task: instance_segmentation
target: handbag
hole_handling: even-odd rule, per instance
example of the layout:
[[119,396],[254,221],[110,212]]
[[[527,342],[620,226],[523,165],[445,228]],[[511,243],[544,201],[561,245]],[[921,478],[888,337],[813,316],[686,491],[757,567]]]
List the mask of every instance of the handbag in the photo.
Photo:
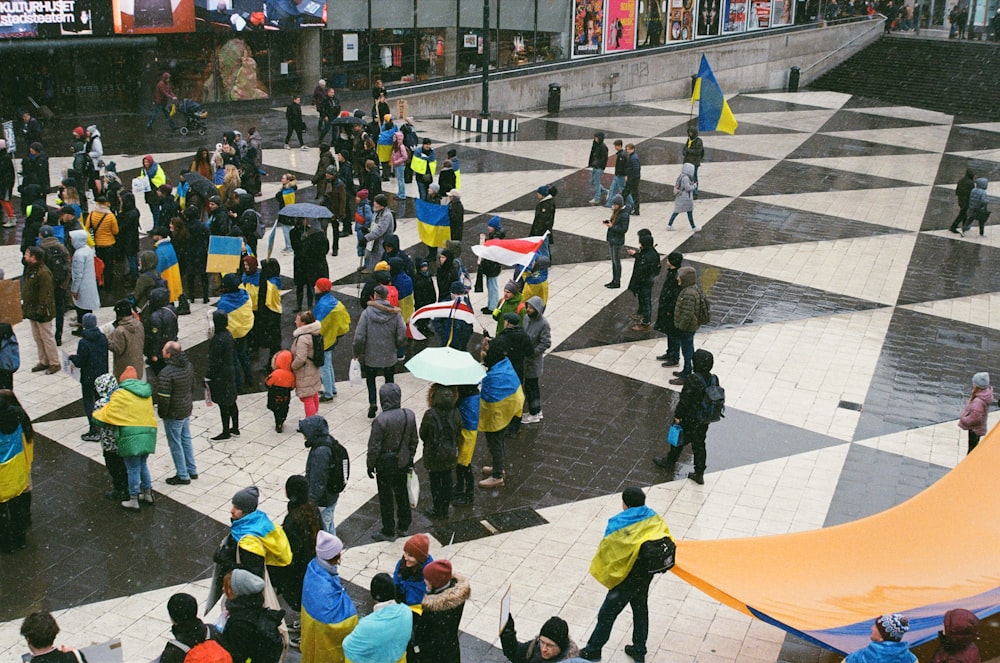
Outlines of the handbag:
[[362,384],[362,373],[360,360],[356,358],[351,359],[349,371],[349,384],[354,385],[358,385]]
[[684,433],[683,428],[680,423],[675,423],[668,429],[667,442],[672,447],[679,447],[683,446],[684,440]]

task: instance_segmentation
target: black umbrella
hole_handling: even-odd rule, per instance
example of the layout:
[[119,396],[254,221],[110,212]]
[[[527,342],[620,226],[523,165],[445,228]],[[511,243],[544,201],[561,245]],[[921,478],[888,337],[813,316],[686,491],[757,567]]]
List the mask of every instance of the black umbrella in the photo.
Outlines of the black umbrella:
[[331,121],[331,126],[363,126],[365,123],[363,119],[351,115],[344,117],[338,117]]
[[219,190],[212,182],[199,173],[193,172],[187,172],[184,176],[189,185],[192,190],[207,201],[210,197],[219,195]]

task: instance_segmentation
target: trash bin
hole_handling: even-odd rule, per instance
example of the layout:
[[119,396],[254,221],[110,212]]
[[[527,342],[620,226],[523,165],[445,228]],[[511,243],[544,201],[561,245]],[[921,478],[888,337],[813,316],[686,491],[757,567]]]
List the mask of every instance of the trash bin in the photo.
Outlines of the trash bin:
[[788,92],[797,92],[798,90],[801,69],[797,66],[792,66],[790,69],[788,81]]
[[560,111],[561,93],[561,84],[549,83],[548,92],[547,113],[557,113]]

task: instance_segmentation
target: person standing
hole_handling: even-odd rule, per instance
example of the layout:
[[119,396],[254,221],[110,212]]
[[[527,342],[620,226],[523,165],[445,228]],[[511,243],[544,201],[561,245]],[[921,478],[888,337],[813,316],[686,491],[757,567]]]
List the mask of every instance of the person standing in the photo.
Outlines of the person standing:
[[165,363],[156,380],[156,402],[159,415],[163,421],[164,428],[175,469],[175,475],[165,480],[168,485],[189,485],[191,480],[198,478],[198,470],[195,462],[190,427],[190,419],[193,407],[194,368],[178,341],[170,341],[163,346],[161,355]]
[[352,345],[353,356],[359,360],[366,378],[369,402],[368,417],[374,419],[377,409],[375,398],[375,378],[381,372],[386,383],[394,383],[394,371],[397,360],[397,348],[406,342],[406,327],[399,308],[391,305],[387,300],[389,293],[387,286],[379,284],[374,291],[374,298],[368,302],[359,319]]
[[379,394],[382,411],[373,421],[367,448],[366,464],[368,477],[376,479],[382,526],[381,530],[373,534],[372,538],[378,541],[393,541],[398,536],[405,536],[412,519],[411,509],[405,485],[407,469],[412,466],[418,442],[418,430],[415,415],[411,410],[401,407],[401,391],[398,385],[391,383],[382,385]]
[[152,112],[146,126],[147,130],[152,129],[154,121],[161,112],[167,120],[171,130],[177,130],[170,113],[170,106],[177,102],[177,97],[172,89],[171,82],[171,76],[169,72],[163,72],[154,89],[153,107]]
[[[45,263],[52,273],[53,278],[55,305],[55,341],[57,346],[61,345],[64,320],[72,274],[72,260],[65,243],[55,236],[52,226],[44,225],[39,232],[40,240],[38,246],[44,250]],[[64,207],[60,212],[61,217],[63,211],[68,208]]]
[[[326,93],[327,85],[325,79],[319,79],[317,84],[314,88],[311,98],[311,103],[318,114],[322,104],[326,97]],[[321,124],[318,125],[318,130],[322,128]]]
[[322,386],[320,367],[312,360],[315,355],[313,344],[320,341],[321,335],[321,325],[315,318],[311,311],[302,311],[297,314],[295,320],[295,329],[292,335],[291,351],[293,356],[291,368],[295,376],[295,388],[297,396],[303,404],[305,414],[307,418],[317,414],[319,406],[319,392]]
[[5,459],[0,465],[0,554],[7,554],[26,547],[26,533],[31,521],[31,472],[33,457],[33,429],[29,418],[11,390],[3,389],[0,393],[0,458]]
[[326,278],[319,278],[315,285],[316,302],[313,308],[314,318],[319,322],[324,345],[324,364],[321,369],[321,376],[323,391],[320,401],[325,402],[331,401],[337,392],[333,362],[333,352],[339,340],[349,329],[351,321],[350,315],[343,303],[338,300],[332,292],[332,282]]
[[993,390],[991,386],[989,372],[979,372],[974,375],[972,379],[973,388],[969,400],[963,408],[958,425],[960,429],[968,431],[968,454],[976,447],[980,439],[988,430],[987,424],[988,414],[993,402]]
[[955,191],[959,208],[959,212],[949,228],[949,231],[956,234],[961,234],[959,228],[965,229],[969,204],[969,197],[975,185],[974,173],[971,169],[967,169],[963,178],[957,183]]
[[507,660],[513,663],[538,663],[542,661],[561,661],[577,658],[580,650],[570,637],[568,624],[557,616],[550,617],[542,626],[538,636],[526,642],[518,642],[513,616],[509,616],[500,635],[502,649]]
[[24,145],[30,145],[35,142],[41,142],[43,139],[43,133],[42,126],[38,119],[31,115],[29,111],[25,110],[22,114],[22,133],[24,137]]
[[171,622],[171,639],[165,646],[158,663],[184,663],[187,654],[198,645],[207,642],[212,642],[206,647],[200,647],[197,653],[220,654],[227,654],[219,643],[223,637],[215,625],[207,625],[198,618],[198,604],[194,597],[185,593],[176,593],[171,596],[167,603],[167,609]]
[[678,295],[675,307],[673,321],[674,326],[677,331],[680,348],[684,363],[681,371],[673,373],[676,377],[669,382],[673,385],[683,385],[685,378],[693,371],[694,341],[694,336],[700,325],[709,322],[703,316],[703,308],[707,304],[707,300],[697,284],[697,273],[693,267],[687,266],[680,268],[677,273],[677,281],[682,290]]
[[144,352],[147,358],[150,376],[157,376],[166,364],[166,358],[162,356],[162,351],[167,342],[176,341],[178,337],[178,318],[173,305],[169,300],[169,290],[164,287],[156,287],[150,292],[149,303],[146,312],[148,316],[145,323]]
[[417,533],[412,536],[404,543],[402,556],[396,563],[391,579],[394,589],[394,595],[404,604],[410,606],[419,606],[427,592],[423,571],[426,566],[434,561],[429,552],[430,540],[427,534]]
[[638,233],[640,250],[627,249],[627,253],[635,258],[635,266],[629,284],[628,289],[636,295],[638,302],[638,312],[632,316],[638,323],[630,329],[637,332],[649,332],[651,328],[652,289],[654,281],[660,270],[660,255],[656,250],[651,232],[647,229],[641,229]]
[[16,178],[12,155],[8,150],[6,140],[0,139],[0,205],[4,219],[2,228],[16,228],[16,215],[11,200]]
[[328,143],[321,143],[319,147],[319,152],[317,164],[314,174],[310,181],[316,186],[315,200],[322,200],[331,181],[324,176],[332,167],[334,176],[338,174],[337,158]]
[[332,123],[340,114],[341,108],[340,102],[336,95],[335,90],[332,86],[326,88],[324,99],[319,108],[320,123],[318,140],[322,143],[327,133],[333,131],[334,127]]
[[979,620],[974,613],[966,609],[959,608],[946,611],[943,620],[943,630],[938,632],[938,646],[929,663],[980,663],[980,654],[976,641],[979,636]]
[[594,194],[589,204],[594,205],[598,205],[602,203],[606,195],[610,195],[610,190],[604,188],[601,181],[605,170],[607,166],[608,156],[608,149],[605,143],[605,134],[602,130],[594,133],[593,143],[592,143],[588,161],[588,166],[591,170],[591,176],[590,183],[593,188]]
[[339,578],[338,567],[342,563],[343,543],[337,536],[321,531],[316,535],[315,556],[308,564],[302,590],[301,622],[302,626],[300,647],[302,663],[337,663],[344,662],[343,641],[354,629],[358,622],[357,610]]
[[609,203],[613,213],[610,218],[602,223],[607,227],[606,240],[609,248],[612,270],[612,280],[604,286],[610,289],[620,288],[621,268],[621,250],[625,243],[625,237],[629,228],[630,216],[629,208],[625,204],[623,198],[620,194],[615,194]]
[[[153,156],[146,154],[142,160],[142,167],[141,172],[149,182],[150,190],[145,192],[144,197],[146,202],[150,209],[153,221],[152,224],[155,228],[160,225],[161,206],[160,201],[159,187],[166,184],[166,176],[162,167],[154,160]],[[227,232],[216,234],[229,234]]]
[[[658,514],[646,505],[646,496],[639,487],[628,487],[622,493],[622,511],[609,519],[605,534],[591,563],[590,574],[609,590],[597,616],[597,624],[586,645],[580,652],[580,657],[589,661],[601,661],[601,648],[609,641],[614,622],[627,604],[631,606],[633,617],[632,644],[625,647],[625,654],[638,663],[644,663],[649,624],[648,605],[648,589],[653,576],[639,557],[638,550],[644,542],[670,537],[669,527]],[[609,564],[609,560],[616,560],[615,564]]]
[[[28,155],[22,159],[21,166],[22,183],[19,190],[22,194],[26,194],[26,187],[33,184],[39,188],[39,198],[44,209],[45,198],[50,189],[50,181],[49,158],[41,142],[32,142],[29,146]],[[30,197],[22,195],[22,206],[34,202]]]
[[11,325],[0,321],[0,389],[13,390],[13,376],[20,366],[20,358],[19,343]]
[[87,433],[81,434],[81,439],[85,441],[99,441],[97,426],[92,416],[96,399],[95,380],[100,376],[108,372],[108,343],[107,339],[97,326],[97,317],[92,313],[87,313],[83,319],[83,334],[78,344],[76,353],[69,357],[70,361],[80,369],[80,380],[83,408],[89,424]]
[[690,443],[694,459],[694,470],[686,476],[701,486],[704,482],[704,474],[707,464],[706,435],[711,422],[705,420],[702,404],[709,386],[719,381],[711,372],[714,365],[714,356],[708,350],[700,349],[694,353],[693,362],[694,370],[684,381],[679,401],[674,413],[674,423],[680,424],[684,432],[682,446],[671,447],[666,457],[656,458],[653,462],[659,467],[669,471],[673,470],[684,446]]
[[323,528],[320,510],[309,498],[309,485],[306,477],[296,474],[288,477],[285,484],[285,493],[288,498],[287,513],[281,525],[288,540],[292,555],[292,562],[287,568],[287,574],[282,584],[282,594],[290,607],[297,612],[301,610],[301,599],[303,583],[308,564],[313,559],[317,536]]
[[675,179],[674,192],[674,209],[668,221],[667,230],[672,232],[674,219],[682,212],[686,213],[692,231],[698,232],[699,228],[695,224],[693,218],[693,205],[694,196],[697,186],[693,178],[696,167],[689,163],[683,163],[680,175]]
[[459,628],[465,604],[472,593],[468,580],[462,576],[453,574],[452,563],[448,560],[438,560],[424,567],[424,576],[428,590],[422,601],[422,613],[414,628],[413,636],[415,647],[419,648],[421,661],[434,661],[434,663],[461,663],[462,658],[459,637]]
[[84,655],[75,650],[64,647],[56,649],[53,644],[60,629],[56,621],[49,612],[34,612],[26,617],[20,628],[20,633],[25,639],[31,654],[30,660],[36,663],[87,663]]
[[139,374],[144,370],[144,329],[142,323],[134,313],[131,304],[126,298],[117,302],[114,306],[115,320],[113,324],[113,329],[108,336],[108,344],[113,357],[112,371],[114,375],[119,376],[130,366]]
[[626,152],[623,148],[623,141],[617,138],[613,143],[615,151],[615,158],[614,175],[610,189],[608,190],[606,207],[613,208],[613,200],[615,196],[624,192],[628,165],[628,157]]
[[683,254],[675,251],[668,254],[667,259],[668,270],[662,285],[658,301],[657,317],[654,329],[667,335],[667,347],[664,353],[657,356],[656,360],[662,362],[661,367],[670,367],[679,365],[680,352],[679,335],[673,323],[676,302],[682,288],[680,286],[677,279],[677,273],[683,262]]
[[641,163],[639,158],[635,151],[635,145],[629,142],[626,146],[627,162],[625,188],[623,192],[623,197],[625,201],[630,203],[632,214],[640,216],[640,201],[639,190],[641,179]]
[[523,320],[522,327],[531,344],[532,352],[524,359],[524,390],[529,412],[522,416],[521,423],[526,424],[539,423],[543,418],[541,404],[540,379],[543,373],[544,353],[551,347],[551,332],[549,323],[544,316],[545,304],[538,295],[529,298],[526,304],[526,315]]
[[694,185],[694,198],[697,199],[698,185],[698,171],[704,158],[704,145],[697,128],[696,124],[691,124],[688,128],[688,139],[685,144],[683,151],[683,162],[692,164],[694,167],[694,172],[692,178]]
[[373,602],[373,612],[360,620],[354,630],[343,641],[345,658],[353,663],[382,663],[399,661],[406,658],[407,648],[411,640],[413,624],[416,619],[415,612],[406,605],[395,600],[392,582],[388,574],[380,573],[373,577],[369,587]]
[[537,200],[531,227],[529,231],[529,235],[534,236],[541,236],[548,232],[550,233],[549,238],[545,241],[549,244],[553,243],[553,237],[552,233],[555,219],[556,207],[554,198],[557,193],[556,189],[548,185],[541,185],[536,191],[536,196]]
[[229,439],[232,435],[239,436],[239,413],[237,402],[235,351],[235,341],[228,329],[229,317],[227,313],[216,310],[212,315],[214,333],[209,344],[208,384],[212,400],[219,407],[222,424],[222,432],[210,439],[217,441]]
[[413,171],[418,187],[419,196],[421,200],[427,201],[429,184],[433,183],[437,165],[435,152],[432,146],[432,139],[424,137],[421,147],[413,153],[410,163],[411,170]]
[[883,615],[875,619],[871,628],[870,643],[864,648],[850,654],[844,659],[844,663],[872,663],[876,662],[895,663],[916,663],[918,659],[909,649],[909,645],[901,640],[910,627],[909,620],[899,613]]
[[306,463],[305,477],[308,483],[308,499],[323,510],[321,514],[323,529],[332,534],[336,534],[334,514],[337,501],[349,478],[350,470],[350,462],[346,449],[329,433],[329,426],[325,418],[319,415],[314,415],[301,420],[297,429],[305,438],[304,444],[309,450]]
[[432,502],[432,507],[424,513],[431,519],[448,517],[452,496],[452,473],[456,466],[458,441],[461,430],[461,418],[456,408],[457,398],[457,389],[452,386],[447,386],[434,383],[430,387],[427,397],[428,407],[420,423],[419,435],[424,445],[423,462],[429,474]]
[[22,317],[29,321],[38,354],[38,364],[32,368],[32,372],[45,371],[49,376],[60,371],[60,361],[51,324],[56,312],[53,280],[51,271],[44,265],[44,252],[40,247],[30,246],[24,252],[24,273],[22,287]]

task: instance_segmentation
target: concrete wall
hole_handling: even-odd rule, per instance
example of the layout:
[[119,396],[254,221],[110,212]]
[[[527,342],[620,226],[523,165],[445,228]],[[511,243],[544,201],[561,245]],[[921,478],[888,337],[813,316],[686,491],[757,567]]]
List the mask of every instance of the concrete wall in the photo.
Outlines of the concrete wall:
[[[527,67],[490,78],[490,111],[495,112],[515,112],[546,107],[548,83],[560,83],[562,108],[685,97],[691,93],[691,75],[697,72],[702,53],[706,55],[719,82],[728,97],[746,91],[785,89],[790,66],[802,68],[800,85],[804,85],[846,59],[878,38],[882,31],[882,21],[878,20],[793,28],[695,44],[645,56],[636,54],[626,58],[608,56],[576,63]],[[435,84],[393,90],[393,98],[407,98],[411,117],[448,116],[452,110],[481,108],[481,85],[474,82],[450,86]]]

